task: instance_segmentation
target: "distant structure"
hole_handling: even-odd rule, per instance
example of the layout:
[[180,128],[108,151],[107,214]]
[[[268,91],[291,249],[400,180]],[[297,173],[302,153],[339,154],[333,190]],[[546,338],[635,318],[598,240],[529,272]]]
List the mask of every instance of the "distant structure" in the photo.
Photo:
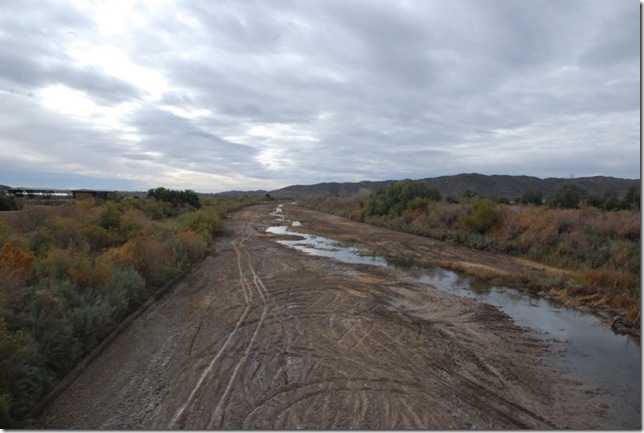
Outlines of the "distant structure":
[[109,195],[113,192],[110,191],[92,190],[83,189],[78,190],[72,190],[71,193],[74,199],[79,201],[96,198],[107,200],[109,199]]
[[82,189],[76,190],[33,189],[26,188],[10,188],[5,192],[16,197],[31,199],[60,200],[73,199],[79,201],[97,198],[99,199],[108,200],[113,192],[111,191]]
[[44,199],[68,199],[73,198],[69,191],[64,190],[44,189],[13,188],[8,188],[7,193],[16,197],[23,197],[35,199],[35,198]]

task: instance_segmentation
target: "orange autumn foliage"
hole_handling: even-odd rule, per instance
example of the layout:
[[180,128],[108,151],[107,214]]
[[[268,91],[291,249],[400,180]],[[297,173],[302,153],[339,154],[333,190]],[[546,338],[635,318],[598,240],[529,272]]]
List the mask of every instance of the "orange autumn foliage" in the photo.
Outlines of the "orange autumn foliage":
[[0,306],[6,306],[10,308],[16,303],[20,296],[20,290],[25,284],[35,262],[35,258],[33,253],[29,251],[24,251],[18,247],[14,247],[7,244],[0,249]]
[[5,275],[11,275],[26,279],[28,276],[35,262],[35,258],[32,252],[28,251],[24,251],[17,247],[13,247],[6,243],[5,246],[0,249],[0,271]]

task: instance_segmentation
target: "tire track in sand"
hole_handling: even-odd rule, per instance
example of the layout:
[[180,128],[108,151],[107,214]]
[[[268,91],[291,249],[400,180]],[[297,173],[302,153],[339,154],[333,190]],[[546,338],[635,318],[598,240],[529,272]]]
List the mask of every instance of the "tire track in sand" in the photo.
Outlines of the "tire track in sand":
[[[252,288],[244,274],[242,263],[242,256],[240,248],[244,248],[243,244],[247,237],[242,232],[242,239],[237,246],[238,240],[234,239],[231,243],[237,255],[237,264],[239,275],[240,286],[244,300],[245,307],[237,320],[234,328],[228,335],[224,343],[205,369],[200,376],[195,386],[192,390],[187,399],[177,410],[170,421],[169,428],[178,428],[177,424],[183,414],[192,402],[208,376],[212,371],[231,341],[237,334],[239,329],[251,310],[253,297],[252,294]],[[246,358],[242,356],[235,369],[224,394],[220,400],[215,412],[216,413],[220,410],[220,406],[230,388],[242,361]],[[265,307],[257,327],[244,354],[250,351],[250,347],[264,319],[267,307],[265,302]],[[254,285],[259,292],[261,291],[257,286],[257,282],[258,278],[249,260],[249,266],[254,276]],[[262,293],[262,298],[265,299]]]
[[[269,294],[265,286],[257,274],[252,263],[252,258],[247,248],[244,244],[247,238],[246,232],[248,225],[248,221],[242,226],[242,239],[238,246],[233,243],[236,252],[238,257],[238,264],[242,285],[245,284],[250,294],[250,298],[252,301],[252,289],[254,288],[260,299],[262,304],[262,312],[255,329],[243,353],[236,364],[225,389],[207,425],[207,429],[212,429],[222,425],[224,421],[224,412],[229,394],[241,368],[246,362],[259,332],[264,322],[266,316],[269,310]],[[248,281],[242,269],[242,258],[241,249],[245,252],[247,259],[247,268],[250,272],[252,276],[252,286]]]
[[[282,428],[442,429],[485,428],[600,428],[605,425],[592,410],[584,393],[536,363],[545,348],[534,337],[526,336],[501,313],[470,300],[451,297],[421,283],[407,281],[404,273],[365,265],[355,266],[323,258],[310,257],[281,245],[261,230],[273,222],[266,214],[268,204],[233,213],[225,223],[226,233],[212,246],[213,255],[155,305],[154,314],[143,314],[53,402],[38,424],[49,429],[93,429],[108,425],[129,429],[172,428]],[[351,237],[372,239],[373,228],[351,225]],[[398,242],[400,233],[377,231],[383,241]]]

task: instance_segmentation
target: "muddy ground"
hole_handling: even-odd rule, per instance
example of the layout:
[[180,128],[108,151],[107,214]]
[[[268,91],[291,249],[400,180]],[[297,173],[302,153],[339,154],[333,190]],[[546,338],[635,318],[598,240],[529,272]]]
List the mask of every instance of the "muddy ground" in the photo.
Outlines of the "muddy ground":
[[[296,206],[289,206],[288,217],[304,223],[300,230],[308,232],[314,231],[320,235],[342,241],[371,251],[383,256],[403,260],[422,265],[437,265],[457,271],[462,271],[500,285],[520,286],[539,296],[560,302],[571,308],[590,313],[615,331],[632,335],[639,340],[640,336],[640,326],[629,322],[624,311],[619,311],[602,304],[587,303],[573,297],[562,298],[558,291],[546,288],[553,283],[574,279],[573,272],[525,259],[482,251],[429,238],[396,231],[388,230],[368,224],[361,224],[345,218],[313,211]],[[297,232],[298,226],[291,229]]]
[[[266,228],[276,224],[272,205],[257,205],[231,214],[210,255],[132,322],[44,412],[37,425],[46,428],[116,429],[161,428],[361,429],[568,428],[582,429],[606,427],[600,411],[590,402],[591,394],[540,365],[548,350],[546,344],[529,336],[497,309],[438,291],[429,285],[406,280],[402,271],[366,265],[347,265],[328,258],[309,256],[276,243],[278,236],[266,233]],[[503,260],[477,261],[448,246],[432,247],[414,237],[288,206],[285,213],[319,231],[330,230],[364,244],[384,245],[406,255],[440,254],[477,265],[504,267]]]

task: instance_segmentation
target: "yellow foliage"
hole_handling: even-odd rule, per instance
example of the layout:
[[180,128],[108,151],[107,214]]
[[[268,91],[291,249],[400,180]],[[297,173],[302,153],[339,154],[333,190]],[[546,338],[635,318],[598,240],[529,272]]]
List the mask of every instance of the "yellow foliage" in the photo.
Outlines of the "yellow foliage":
[[25,279],[28,277],[35,262],[35,258],[32,252],[28,251],[24,251],[17,247],[13,247],[6,243],[0,250],[0,272],[5,275],[10,275],[19,277]]
[[119,247],[114,247],[107,250],[102,254],[102,257],[116,266],[122,268],[126,268],[134,264],[134,251],[133,244],[130,240],[123,245]]

